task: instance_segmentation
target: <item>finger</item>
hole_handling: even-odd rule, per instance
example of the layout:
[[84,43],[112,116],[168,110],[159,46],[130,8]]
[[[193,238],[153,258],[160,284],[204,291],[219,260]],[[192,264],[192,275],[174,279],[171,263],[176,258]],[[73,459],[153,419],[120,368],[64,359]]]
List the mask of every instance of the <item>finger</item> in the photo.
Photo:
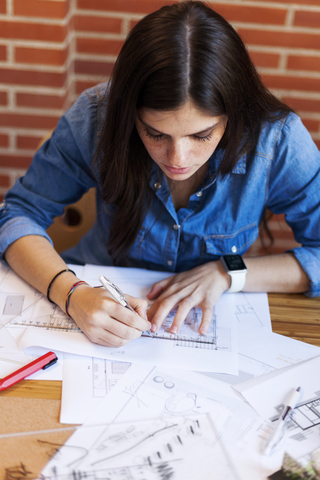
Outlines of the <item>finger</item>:
[[[174,298],[174,296],[171,296],[164,299],[156,305],[153,305],[148,312],[148,317],[151,322],[151,331],[154,332],[158,331],[164,321],[172,309],[179,303],[179,299]],[[151,313],[150,317],[150,310],[155,307]]]
[[163,293],[169,284],[171,283],[172,277],[170,277],[166,279],[155,283],[152,287],[150,291],[147,295],[147,298],[151,300],[153,300]]
[[202,320],[199,328],[199,332],[201,335],[205,335],[207,333],[212,320],[213,310],[213,305],[208,305],[206,306],[202,306]]
[[141,332],[150,329],[151,325],[149,321],[141,316],[135,311],[133,312],[129,309],[120,305],[113,301],[114,305],[109,309],[109,314],[111,318],[129,327],[137,330]]
[[148,321],[149,326],[148,329],[151,326],[149,321],[148,320],[147,313],[149,305],[147,301],[146,300],[138,299],[134,297],[130,297],[129,295],[126,295],[128,302],[133,309],[143,318]]
[[169,331],[173,334],[177,334],[188,315],[191,310],[195,305],[191,298],[187,298],[182,302],[180,304]]

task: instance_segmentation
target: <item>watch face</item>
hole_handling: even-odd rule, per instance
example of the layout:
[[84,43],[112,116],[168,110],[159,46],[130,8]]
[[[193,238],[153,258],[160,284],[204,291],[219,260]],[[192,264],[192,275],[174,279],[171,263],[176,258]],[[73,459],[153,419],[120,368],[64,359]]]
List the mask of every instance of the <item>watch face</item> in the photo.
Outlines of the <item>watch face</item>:
[[229,271],[246,270],[246,267],[241,255],[224,255],[223,258],[227,267]]

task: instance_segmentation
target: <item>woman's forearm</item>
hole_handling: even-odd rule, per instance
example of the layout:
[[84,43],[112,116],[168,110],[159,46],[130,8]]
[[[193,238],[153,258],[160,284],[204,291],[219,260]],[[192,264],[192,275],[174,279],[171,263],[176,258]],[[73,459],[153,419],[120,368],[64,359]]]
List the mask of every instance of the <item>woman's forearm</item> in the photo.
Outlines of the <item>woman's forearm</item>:
[[[51,281],[58,272],[68,268],[66,264],[50,243],[46,238],[38,235],[30,235],[22,237],[9,246],[5,253],[6,260],[13,270],[21,277],[38,290],[45,295],[47,294],[47,289]],[[64,310],[64,303],[67,293],[70,288],[78,279],[70,272],[65,272],[57,277],[52,284],[50,291],[50,299]]]
[[310,280],[292,253],[284,253],[282,254],[261,256],[259,257],[250,257],[244,258],[247,268],[246,282],[243,290],[249,292],[271,292],[294,293],[299,293],[306,292],[309,288]]

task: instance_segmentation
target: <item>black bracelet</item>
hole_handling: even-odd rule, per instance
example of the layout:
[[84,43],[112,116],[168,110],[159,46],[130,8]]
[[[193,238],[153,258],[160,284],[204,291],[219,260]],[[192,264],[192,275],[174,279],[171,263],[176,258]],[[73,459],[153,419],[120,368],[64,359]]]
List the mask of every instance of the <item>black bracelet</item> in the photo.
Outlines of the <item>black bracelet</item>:
[[75,272],[72,270],[68,269],[64,269],[56,274],[50,282],[48,287],[47,290],[47,300],[48,298],[49,302],[54,303],[49,297],[50,289],[53,283],[57,277],[61,274],[65,272],[70,272],[74,274],[76,276]]

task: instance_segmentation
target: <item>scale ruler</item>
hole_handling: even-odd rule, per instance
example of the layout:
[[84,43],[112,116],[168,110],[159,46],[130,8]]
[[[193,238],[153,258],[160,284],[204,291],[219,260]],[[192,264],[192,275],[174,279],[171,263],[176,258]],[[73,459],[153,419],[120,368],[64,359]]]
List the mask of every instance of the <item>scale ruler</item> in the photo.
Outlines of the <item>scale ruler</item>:
[[46,315],[48,316],[39,317],[32,319],[17,319],[11,323],[11,325],[32,326],[44,328],[52,330],[62,330],[72,332],[81,332],[81,329],[77,325],[72,318],[60,315]]

